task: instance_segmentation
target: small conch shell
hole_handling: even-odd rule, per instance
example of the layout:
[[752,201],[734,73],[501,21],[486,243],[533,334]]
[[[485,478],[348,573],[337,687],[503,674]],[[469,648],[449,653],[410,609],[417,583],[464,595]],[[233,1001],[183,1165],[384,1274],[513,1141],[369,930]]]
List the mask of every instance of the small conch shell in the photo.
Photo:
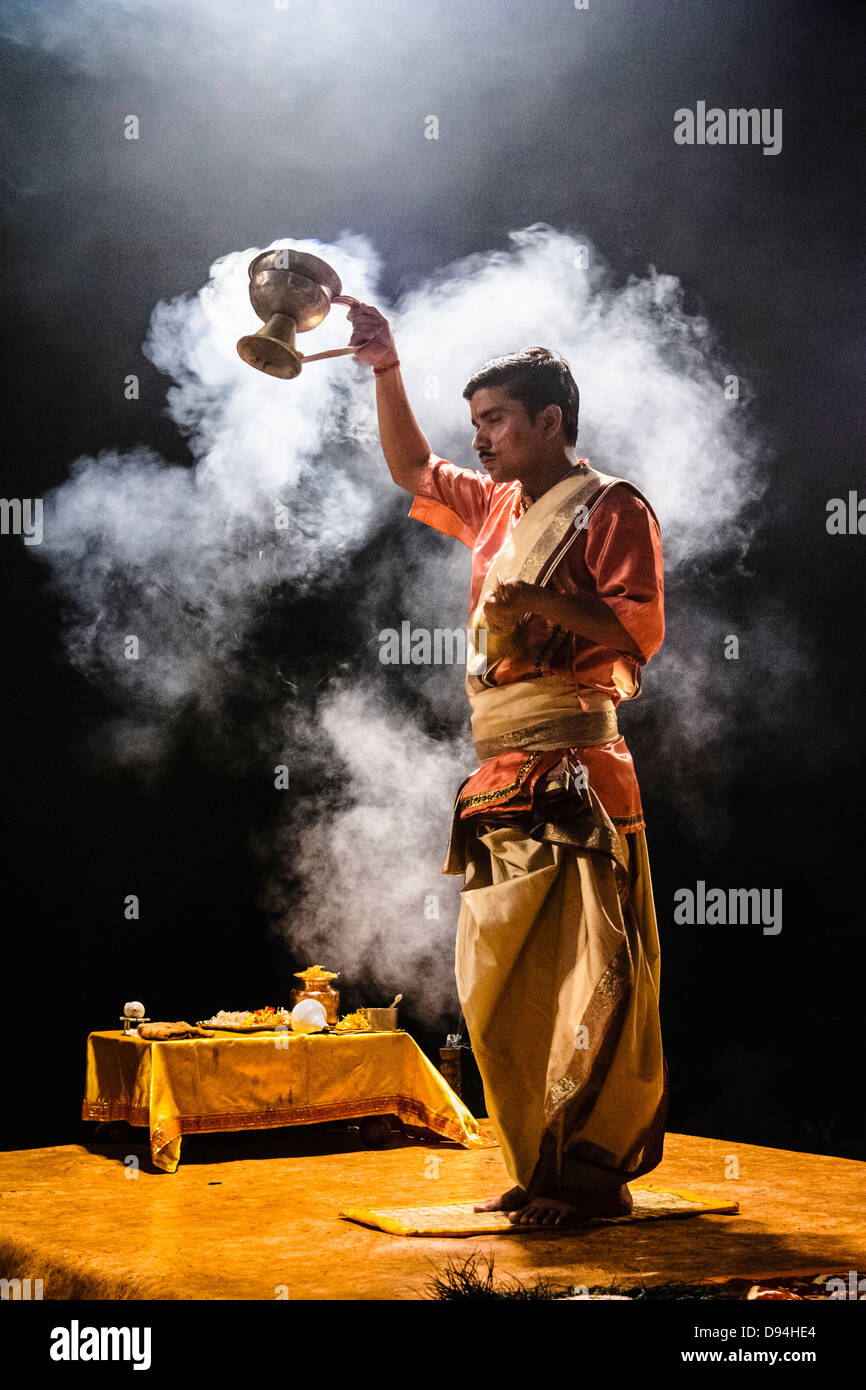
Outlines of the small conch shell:
[[306,998],[299,1001],[292,1011],[291,1016],[291,1022],[292,1030],[299,1033],[311,1033],[324,1030],[327,1024],[326,1012],[322,1004],[317,1000]]
[[135,1019],[144,1019],[146,1010],[144,1006],[139,1000],[125,1003],[123,1013],[126,1018]]

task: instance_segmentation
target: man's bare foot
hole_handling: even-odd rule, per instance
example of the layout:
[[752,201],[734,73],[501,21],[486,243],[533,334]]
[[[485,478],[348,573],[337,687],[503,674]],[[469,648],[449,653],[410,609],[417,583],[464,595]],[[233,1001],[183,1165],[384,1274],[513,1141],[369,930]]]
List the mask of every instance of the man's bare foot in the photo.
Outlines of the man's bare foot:
[[515,1186],[499,1197],[495,1197],[474,1206],[474,1212],[503,1211],[508,1212],[518,1210],[526,1200],[525,1190],[519,1186]]
[[568,1226],[581,1225],[597,1217],[618,1217],[631,1214],[633,1206],[633,1200],[626,1186],[612,1192],[583,1194],[579,1202],[566,1202],[553,1198],[539,1196],[523,1203],[509,1218],[512,1223],[528,1225]]

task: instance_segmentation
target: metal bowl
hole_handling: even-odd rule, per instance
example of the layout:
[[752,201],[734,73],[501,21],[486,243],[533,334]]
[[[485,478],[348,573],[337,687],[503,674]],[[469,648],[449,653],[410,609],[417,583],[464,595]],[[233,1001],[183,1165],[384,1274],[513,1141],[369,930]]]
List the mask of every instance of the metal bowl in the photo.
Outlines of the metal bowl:
[[294,318],[297,332],[307,331],[316,327],[325,319],[333,301],[342,291],[341,279],[326,262],[312,255],[284,248],[262,253],[254,259],[249,268],[251,302],[257,314],[266,322],[277,313]]
[[372,1029],[379,1031],[396,1031],[398,1026],[398,1010],[395,1006],[388,1008],[362,1008],[359,1012],[367,1019]]

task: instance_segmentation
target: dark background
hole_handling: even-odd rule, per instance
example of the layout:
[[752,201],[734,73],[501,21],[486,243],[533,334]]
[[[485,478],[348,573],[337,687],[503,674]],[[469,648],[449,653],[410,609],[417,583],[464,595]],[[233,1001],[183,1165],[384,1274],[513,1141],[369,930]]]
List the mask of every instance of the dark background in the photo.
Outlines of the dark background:
[[[673,1086],[671,1130],[866,1158],[862,1098],[862,602],[865,537],[827,535],[825,503],[862,483],[859,308],[862,291],[858,49],[864,38],[853,8],[824,3],[593,2],[585,13],[562,0],[350,6],[322,2],[278,16],[311,61],[289,79],[268,54],[272,6],[182,5],[170,23],[163,7],[103,5],[101,26],[115,41],[73,61],[64,47],[28,40],[34,6],[9,6],[2,48],[6,150],[3,342],[4,497],[39,497],[63,481],[79,454],[146,442],[174,462],[189,463],[187,447],[163,409],[167,383],[139,353],[155,302],[199,287],[217,255],[286,235],[334,240],[346,226],[368,235],[384,257],[383,293],[391,298],[456,257],[505,244],[509,230],[538,221],[589,234],[621,281],[654,265],[681,278],[690,307],[705,313],[756,395],[756,421],[770,443],[770,474],[745,579],[723,571],[703,579],[733,612],[759,613],[780,597],[808,634],[809,679],[773,692],[779,716],[757,732],[744,723],[728,752],[735,771],[721,783],[734,835],[696,858],[689,825],[654,761],[651,719],[631,741],[639,772],[648,769],[648,834],[663,947],[663,1024]],[[3,537],[6,839],[3,1022],[8,1033],[2,1114],[9,1148],[77,1141],[87,1031],[116,1025],[118,975],[161,1017],[201,1017],[230,991],[251,1004],[287,997],[295,962],[267,927],[250,837],[273,813],[259,776],[202,759],[194,731],[181,729],[164,773],[150,785],[90,757],[91,742],[113,711],[107,698],[69,667],[62,649],[62,611],[46,570],[15,538]],[[784,930],[779,938],[676,928],[670,910],[675,886],[698,879],[784,887]],[[784,109],[783,150],[680,148],[672,142],[673,111],[697,102]],[[292,618],[314,637],[329,623],[325,662],[342,660],[340,613],[348,599],[309,595]],[[148,927],[132,935],[117,918],[131,875],[150,905]],[[318,25],[357,24],[359,9],[369,12],[363,41],[329,54]],[[454,134],[421,162],[417,132],[427,112],[441,112]],[[405,509],[398,501],[370,546],[408,545]],[[132,162],[121,129],[127,110],[147,121],[151,144]],[[408,1012],[403,1021],[432,1056],[444,1038]],[[141,375],[141,401],[124,402],[117,381],[128,370]],[[239,26],[262,24],[260,50],[239,44]],[[353,563],[353,582],[363,582],[364,552]],[[669,624],[677,624],[675,586],[668,598]],[[45,24],[64,7],[41,5]]]

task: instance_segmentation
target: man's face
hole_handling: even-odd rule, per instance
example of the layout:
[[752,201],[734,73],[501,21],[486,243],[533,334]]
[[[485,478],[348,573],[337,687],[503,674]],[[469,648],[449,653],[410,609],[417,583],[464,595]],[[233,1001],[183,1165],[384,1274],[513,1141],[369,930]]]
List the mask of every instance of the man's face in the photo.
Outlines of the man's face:
[[515,481],[539,462],[544,446],[543,411],[532,422],[523,403],[509,396],[502,387],[477,389],[470,401],[471,420],[476,432],[472,444],[486,470],[496,483]]

